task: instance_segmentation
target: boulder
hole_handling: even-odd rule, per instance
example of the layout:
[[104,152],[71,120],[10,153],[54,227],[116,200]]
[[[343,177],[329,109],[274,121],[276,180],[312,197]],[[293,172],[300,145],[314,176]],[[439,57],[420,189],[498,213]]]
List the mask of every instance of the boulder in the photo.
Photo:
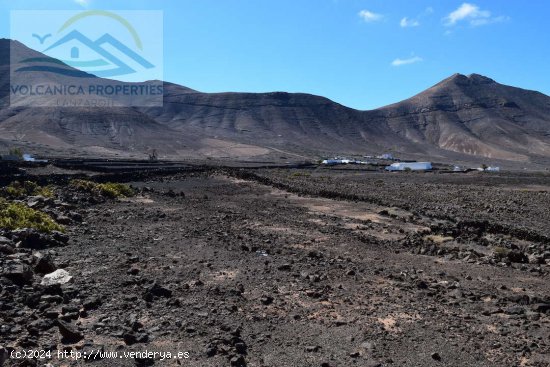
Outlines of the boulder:
[[84,338],[83,334],[80,331],[76,326],[70,323],[60,320],[57,321],[57,322],[60,333],[62,337],[62,343],[67,344],[73,344],[78,342]]
[[132,345],[138,343],[146,343],[149,341],[149,337],[147,333],[142,333],[144,332],[138,333],[139,332],[128,331],[130,332],[125,332],[123,335],[124,342],[128,345]]
[[60,214],[56,216],[56,220],[59,224],[66,225],[70,225],[72,221],[68,216],[61,214]]
[[59,231],[53,231],[50,233],[43,233],[35,229],[27,228],[12,231],[12,239],[17,242],[19,247],[33,249],[43,249],[51,247],[55,247],[64,246],[68,241],[69,237]]
[[268,295],[265,295],[260,298],[260,302],[264,305],[269,305],[273,303],[274,299],[274,298]]
[[97,297],[93,298],[91,298],[87,300],[83,303],[83,306],[84,310],[88,311],[97,309],[102,303],[101,299]]
[[14,247],[8,244],[4,244],[0,243],[0,254],[10,255],[15,253],[15,251]]
[[236,356],[238,355],[234,356],[230,359],[230,365],[233,367],[246,367],[246,362],[243,356]]
[[168,298],[172,297],[172,291],[162,286],[157,283],[154,283],[153,285],[148,288],[145,292],[143,296],[144,300],[148,302],[152,301],[155,297],[163,297]]
[[155,360],[151,358],[144,358],[136,357],[134,361],[136,366],[139,367],[143,367],[152,366],[155,364]]
[[71,281],[72,277],[67,271],[62,269],[59,269],[55,271],[44,276],[41,282],[41,285],[45,286],[60,285],[65,284]]
[[9,239],[3,236],[0,236],[0,245],[8,244],[7,245],[13,246],[13,244],[12,240]]
[[535,312],[544,313],[549,313],[550,311],[550,303],[537,303],[532,306],[532,308]]
[[513,263],[528,263],[528,258],[526,254],[522,252],[518,251],[510,251],[507,256],[508,260]]
[[4,346],[0,345],[0,366],[4,366],[3,365],[7,359],[8,361],[9,355],[8,351]]
[[33,272],[31,268],[23,263],[17,262],[12,261],[7,263],[2,271],[2,275],[17,284],[20,285],[26,284],[32,282],[33,276]]
[[53,261],[53,260],[50,255],[46,255],[38,254],[34,256],[37,258],[34,267],[35,272],[43,274],[46,274],[54,272],[57,268]]

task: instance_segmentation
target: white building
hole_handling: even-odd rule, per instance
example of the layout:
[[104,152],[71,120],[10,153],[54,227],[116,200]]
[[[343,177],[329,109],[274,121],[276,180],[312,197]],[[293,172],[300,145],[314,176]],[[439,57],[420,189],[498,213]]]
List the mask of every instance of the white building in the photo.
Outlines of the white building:
[[394,163],[389,166],[388,165],[385,169],[389,171],[403,171],[407,170],[420,171],[424,171],[431,170],[432,166],[431,162],[397,162],[399,163]]
[[322,161],[322,164],[327,165],[333,165],[348,164],[355,163],[355,162],[349,159],[347,159],[343,158],[343,159],[336,158],[334,159],[327,159]]
[[392,160],[394,159],[392,154],[390,153],[387,153],[377,156],[378,159]]

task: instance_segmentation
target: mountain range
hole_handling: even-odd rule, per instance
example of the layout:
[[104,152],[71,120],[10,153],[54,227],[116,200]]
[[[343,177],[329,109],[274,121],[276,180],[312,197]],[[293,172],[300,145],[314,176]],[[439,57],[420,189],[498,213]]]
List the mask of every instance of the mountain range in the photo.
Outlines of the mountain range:
[[[338,155],[390,153],[409,159],[426,159],[439,162],[474,163],[497,163],[516,167],[547,166],[550,161],[550,97],[541,93],[500,84],[489,78],[476,74],[468,75],[455,74],[426,90],[404,101],[374,110],[361,111],[346,107],[323,97],[308,94],[279,92],[267,93],[204,93],[164,81],[163,105],[158,107],[16,107],[9,104],[10,50],[28,58],[47,57],[15,41],[1,39],[0,44],[0,147],[22,146],[29,151],[52,156],[93,156],[142,158],[154,148],[165,158],[207,158],[261,160],[289,160],[310,159]],[[44,72],[39,79],[63,78]]]

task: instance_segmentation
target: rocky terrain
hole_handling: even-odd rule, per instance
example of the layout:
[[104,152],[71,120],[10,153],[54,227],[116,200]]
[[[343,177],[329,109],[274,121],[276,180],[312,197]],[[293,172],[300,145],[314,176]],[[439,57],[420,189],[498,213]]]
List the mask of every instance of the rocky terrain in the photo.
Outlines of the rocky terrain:
[[[46,214],[63,227],[64,233],[5,228],[0,235],[0,357],[6,366],[62,366],[85,365],[108,366],[424,366],[550,366],[550,290],[549,286],[550,244],[547,223],[550,200],[550,177],[546,174],[444,174],[388,173],[342,169],[265,169],[207,168],[165,176],[142,178],[134,174],[116,176],[134,188],[121,185],[97,185],[89,182],[113,181],[113,175],[28,168],[26,178],[39,182],[43,194],[9,198]],[[115,358],[98,352],[147,351],[182,353],[182,358]],[[10,358],[13,351],[54,350],[53,359],[35,360]],[[58,357],[57,351],[87,353],[79,360]]]

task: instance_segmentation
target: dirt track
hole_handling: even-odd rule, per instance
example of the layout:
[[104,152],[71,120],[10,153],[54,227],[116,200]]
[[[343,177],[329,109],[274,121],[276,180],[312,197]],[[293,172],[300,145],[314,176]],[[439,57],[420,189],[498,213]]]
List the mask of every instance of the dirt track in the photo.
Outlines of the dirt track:
[[[54,260],[74,277],[74,283],[63,286],[63,294],[72,294],[59,304],[23,309],[15,316],[4,310],[7,325],[20,325],[18,331],[0,334],[6,346],[28,338],[25,328],[31,319],[41,320],[48,311],[59,310],[60,316],[85,307],[88,311],[72,320],[85,338],[72,346],[77,349],[189,351],[190,359],[157,361],[154,365],[228,366],[550,366],[550,306],[548,221],[550,177],[542,175],[532,177],[389,174],[318,170],[233,170],[228,173],[191,173],[131,183],[143,193],[131,199],[76,206],[84,221],[69,226],[69,246],[54,249]],[[34,338],[41,347],[61,348],[58,327],[43,328]],[[128,359],[92,361],[96,366],[129,366],[150,363]],[[53,359],[53,366],[76,364]]]

